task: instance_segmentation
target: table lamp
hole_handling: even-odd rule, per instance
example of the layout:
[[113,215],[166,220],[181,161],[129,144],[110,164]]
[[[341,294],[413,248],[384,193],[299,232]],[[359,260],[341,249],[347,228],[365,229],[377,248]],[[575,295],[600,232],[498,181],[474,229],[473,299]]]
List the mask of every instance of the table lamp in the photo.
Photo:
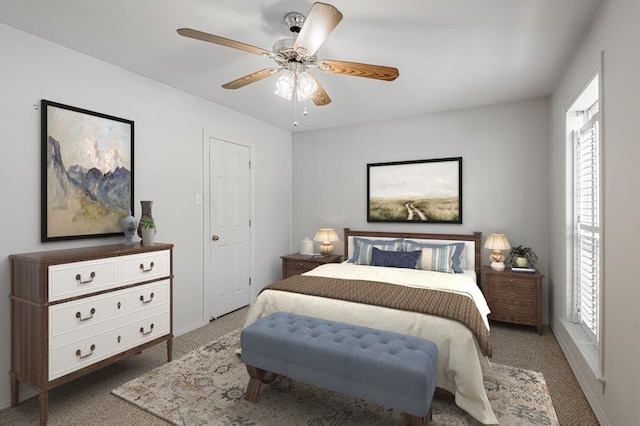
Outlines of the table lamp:
[[320,253],[326,256],[331,254],[333,252],[334,248],[331,242],[334,241],[338,241],[339,237],[334,229],[330,228],[320,228],[317,232],[313,240],[322,242],[319,249]]
[[493,250],[489,258],[491,265],[491,269],[497,271],[503,271],[505,267],[504,263],[505,257],[502,255],[501,250],[507,250],[511,248],[508,240],[505,234],[497,234],[493,233],[495,234],[490,234],[485,242],[484,247]]

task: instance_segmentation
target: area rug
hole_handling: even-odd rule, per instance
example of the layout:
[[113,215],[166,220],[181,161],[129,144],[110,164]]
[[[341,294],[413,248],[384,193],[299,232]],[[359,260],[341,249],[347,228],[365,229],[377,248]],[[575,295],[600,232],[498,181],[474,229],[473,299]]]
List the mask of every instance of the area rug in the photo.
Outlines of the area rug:
[[[236,353],[240,349],[238,329],[178,359],[157,368],[113,390],[113,394],[175,425],[252,425],[267,426],[306,425],[311,426],[398,425],[402,423],[399,413],[362,400],[328,391],[281,377],[271,384],[262,386],[257,404],[248,402],[242,398],[248,381],[246,369]],[[559,425],[558,420],[542,373],[496,364],[485,376],[485,387],[493,410],[502,425]],[[453,402],[435,398],[433,405],[433,418],[429,425],[478,425],[477,421],[456,406]]]

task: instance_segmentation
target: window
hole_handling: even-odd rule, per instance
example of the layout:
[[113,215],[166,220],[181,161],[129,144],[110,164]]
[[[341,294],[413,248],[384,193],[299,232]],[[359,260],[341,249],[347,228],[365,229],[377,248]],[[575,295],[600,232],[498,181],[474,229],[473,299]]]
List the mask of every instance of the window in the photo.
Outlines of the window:
[[601,172],[600,121],[598,87],[598,76],[596,76],[587,87],[567,114],[567,125],[571,131],[573,142],[573,194],[572,198],[573,224],[573,289],[574,295],[572,321],[580,325],[593,344],[599,347],[599,333],[601,277],[601,243],[602,239],[601,218]]

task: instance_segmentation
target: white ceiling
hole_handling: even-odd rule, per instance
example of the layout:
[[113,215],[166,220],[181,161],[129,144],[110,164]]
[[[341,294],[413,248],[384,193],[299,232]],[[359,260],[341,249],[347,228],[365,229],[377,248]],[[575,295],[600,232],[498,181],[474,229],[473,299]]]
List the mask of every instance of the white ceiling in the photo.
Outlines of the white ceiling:
[[579,40],[588,27],[602,0],[327,0],[344,14],[343,20],[317,52],[318,59],[332,59],[392,66],[399,68],[399,79],[389,82],[313,71],[333,101],[327,106],[317,107],[310,103],[308,117],[302,117],[300,105],[298,112],[299,127],[293,128],[294,104],[274,95],[275,76],[236,90],[224,90],[221,85],[237,78],[273,65],[271,60],[237,50],[179,36],[175,29],[189,27],[271,50],[274,41],[291,35],[282,18],[290,11],[308,13],[313,1],[303,0],[0,0],[0,22],[131,71],[285,129],[301,131],[356,124],[419,114],[515,101],[550,95]]

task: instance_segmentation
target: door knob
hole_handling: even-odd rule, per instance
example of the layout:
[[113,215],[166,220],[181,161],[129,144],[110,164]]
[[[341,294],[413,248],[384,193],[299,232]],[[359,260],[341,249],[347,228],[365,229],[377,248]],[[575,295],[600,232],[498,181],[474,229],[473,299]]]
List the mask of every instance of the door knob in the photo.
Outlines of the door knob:
[[219,240],[219,236],[217,235],[213,235],[212,238],[213,241],[217,241]]

